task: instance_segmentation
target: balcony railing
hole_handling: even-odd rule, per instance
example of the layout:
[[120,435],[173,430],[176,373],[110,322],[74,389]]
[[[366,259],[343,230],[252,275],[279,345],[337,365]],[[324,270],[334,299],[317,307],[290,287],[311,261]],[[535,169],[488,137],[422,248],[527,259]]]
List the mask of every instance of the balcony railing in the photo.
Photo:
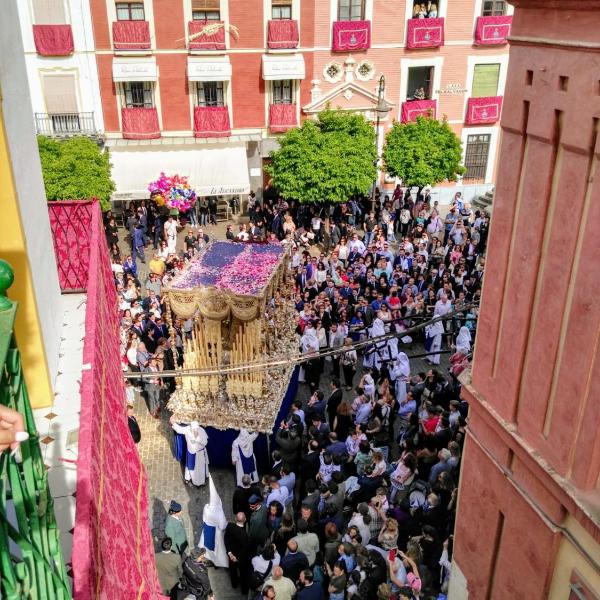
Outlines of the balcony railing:
[[439,47],[444,45],[444,18],[412,18],[407,21],[407,48],[411,49],[432,48]]
[[272,133],[282,133],[292,128],[297,126],[297,104],[271,104],[269,111],[269,128]]
[[335,52],[349,52],[369,49],[371,45],[371,22],[367,20],[359,21],[336,21],[333,23],[332,44],[332,50]]
[[5,297],[6,290],[12,282],[13,275],[11,267],[0,259],[0,404],[21,414],[30,439],[20,443],[17,455],[12,455],[9,449],[0,454],[0,597],[9,599],[40,598],[67,600],[72,598],[69,587],[52,500],[48,484],[48,477],[42,456],[39,439],[21,367],[20,354],[15,342],[13,331],[17,305]]
[[97,133],[95,125],[93,112],[86,112],[82,113],[56,113],[52,114],[44,113],[35,113],[35,118],[37,134],[52,137],[64,137],[80,135],[94,135]]
[[299,38],[298,21],[290,19],[282,19],[278,20],[271,20],[268,22],[267,39],[267,44],[269,49],[288,49],[297,48],[299,43]]
[[404,123],[415,121],[418,116],[421,116],[427,118],[436,118],[437,100],[425,99],[423,100],[410,100],[402,103],[401,112],[401,122]]
[[465,118],[465,124],[470,125],[479,125],[496,123],[500,118],[503,96],[495,96],[493,97],[485,97],[469,98],[467,104],[467,112]]
[[151,46],[149,21],[116,21],[112,23],[113,41],[114,50],[124,51],[131,51],[150,50]]
[[510,31],[512,23],[512,16],[505,15],[503,16],[481,16],[477,18],[475,34],[475,45],[499,45],[506,44]]

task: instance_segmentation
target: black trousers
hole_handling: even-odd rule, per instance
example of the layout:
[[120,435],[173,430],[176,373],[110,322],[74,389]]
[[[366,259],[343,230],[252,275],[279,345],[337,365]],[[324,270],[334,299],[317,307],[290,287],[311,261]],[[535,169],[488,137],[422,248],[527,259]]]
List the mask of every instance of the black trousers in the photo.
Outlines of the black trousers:
[[240,583],[241,587],[241,592],[243,595],[248,594],[249,590],[250,566],[247,561],[235,562],[229,560],[229,573],[232,587],[236,588]]

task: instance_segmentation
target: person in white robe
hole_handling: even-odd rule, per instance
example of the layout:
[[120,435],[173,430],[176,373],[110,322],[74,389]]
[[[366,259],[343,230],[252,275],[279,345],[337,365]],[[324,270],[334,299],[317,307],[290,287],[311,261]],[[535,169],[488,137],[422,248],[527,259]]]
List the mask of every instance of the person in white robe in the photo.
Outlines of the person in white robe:
[[[425,347],[427,351],[433,353],[426,358],[430,364],[440,364],[440,356],[439,351],[442,347],[443,336],[446,330],[443,320],[438,320],[426,326],[425,330],[426,338],[426,342]],[[436,303],[434,309],[433,318],[445,316],[453,308],[445,293],[441,297]]]
[[253,484],[259,481],[256,464],[256,459],[254,453],[253,444],[259,434],[255,432],[250,432],[246,429],[242,427],[238,436],[234,441],[232,445],[232,462],[235,466],[236,470],[236,485],[242,488],[242,479],[244,475],[249,475]]
[[[373,368],[379,370],[386,361],[392,360],[397,352],[397,339],[391,339],[378,342],[371,349],[371,351],[366,352],[363,361],[363,366],[367,368]],[[369,338],[376,338],[386,334],[384,321],[379,318],[375,318],[371,326],[368,330]]]
[[186,482],[190,482],[197,487],[204,485],[208,476],[208,467],[209,461],[207,451],[208,436],[205,429],[200,426],[198,422],[194,421],[189,424],[184,424],[176,423],[172,416],[171,425],[175,432],[184,435],[186,442],[185,469],[184,478]]
[[[311,322],[307,322],[301,339],[301,348],[302,354],[307,354],[319,351],[320,347],[316,331]],[[299,373],[299,382],[305,382],[305,369],[301,365]]]
[[396,397],[396,401],[399,403],[405,401],[407,394],[407,384],[410,380],[410,364],[408,356],[404,352],[400,352],[397,357],[390,371],[390,378],[395,383]]
[[470,353],[471,349],[471,334],[469,330],[466,326],[462,326],[459,331],[455,344],[456,348],[456,352],[459,352],[466,356]]
[[198,548],[206,548],[206,558],[212,562],[216,567],[228,567],[229,563],[224,541],[224,532],[227,526],[227,520],[223,510],[221,499],[214,484],[212,477],[208,474],[209,484],[209,503],[204,505],[202,518],[203,522],[203,526]]

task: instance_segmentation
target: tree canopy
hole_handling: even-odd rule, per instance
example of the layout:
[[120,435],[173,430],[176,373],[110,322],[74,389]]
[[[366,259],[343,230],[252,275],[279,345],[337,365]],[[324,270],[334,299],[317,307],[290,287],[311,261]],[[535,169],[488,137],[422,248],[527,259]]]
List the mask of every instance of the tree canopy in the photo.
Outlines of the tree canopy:
[[61,200],[98,198],[103,211],[110,209],[110,197],[115,188],[114,184],[111,178],[111,169],[108,152],[102,152],[96,143],[92,139],[81,137],[76,137],[61,141],[39,136],[38,143],[47,200]]
[[454,181],[457,175],[463,174],[465,170],[461,164],[462,154],[462,145],[460,140],[445,121],[419,116],[416,121],[403,124],[396,122],[386,136],[386,142],[383,152],[383,159],[386,171],[392,176],[401,178],[406,185],[423,187],[427,185],[432,185],[447,180]]
[[265,170],[273,179],[273,184],[278,193],[286,199],[304,202],[345,202],[353,195],[366,193],[376,177],[376,153],[374,127],[361,115],[328,109],[319,113],[317,120],[306,120],[301,127],[290,130],[281,137],[279,149],[271,153],[272,164],[265,166]]

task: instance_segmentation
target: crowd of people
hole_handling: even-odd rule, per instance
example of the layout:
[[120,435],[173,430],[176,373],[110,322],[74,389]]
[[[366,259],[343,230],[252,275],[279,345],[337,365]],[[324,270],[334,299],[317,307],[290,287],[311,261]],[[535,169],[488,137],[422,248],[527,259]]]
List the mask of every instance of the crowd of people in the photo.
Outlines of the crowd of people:
[[[226,526],[225,539],[231,583],[245,595],[273,600],[321,600],[443,598],[449,579],[457,485],[468,407],[460,398],[459,373],[468,365],[476,333],[477,309],[484,271],[489,216],[470,207],[458,194],[444,218],[426,190],[413,193],[398,186],[390,196],[378,195],[374,204],[362,197],[335,206],[301,205],[279,199],[259,202],[253,194],[248,199],[249,225],[227,226],[226,239],[280,243],[290,247],[290,275],[295,283],[298,342],[305,359],[299,378],[309,390],[307,400],[295,399],[287,419],[276,425],[275,446],[269,471],[260,478],[244,475],[233,496],[234,520]],[[106,228],[122,315],[122,353],[124,370],[157,372],[182,363],[182,341],[191,329],[191,322],[176,321],[171,332],[164,322],[161,289],[209,240],[197,215],[187,217],[191,225],[181,246],[176,231],[184,224],[173,217],[157,217],[152,206],[141,205],[127,218],[132,253],[122,257],[112,216],[107,215]],[[157,377],[142,381],[150,412],[157,417],[175,382]],[[150,244],[154,246],[147,279],[141,284],[135,262]],[[430,364],[430,369],[414,369],[406,352],[418,350]],[[185,586],[174,585],[172,579],[160,583],[176,597]],[[197,552],[185,561],[204,568],[206,556]],[[174,540],[166,536],[162,553],[173,554]],[[175,241],[169,240],[170,223],[175,223]],[[161,221],[158,233],[150,224]]]

